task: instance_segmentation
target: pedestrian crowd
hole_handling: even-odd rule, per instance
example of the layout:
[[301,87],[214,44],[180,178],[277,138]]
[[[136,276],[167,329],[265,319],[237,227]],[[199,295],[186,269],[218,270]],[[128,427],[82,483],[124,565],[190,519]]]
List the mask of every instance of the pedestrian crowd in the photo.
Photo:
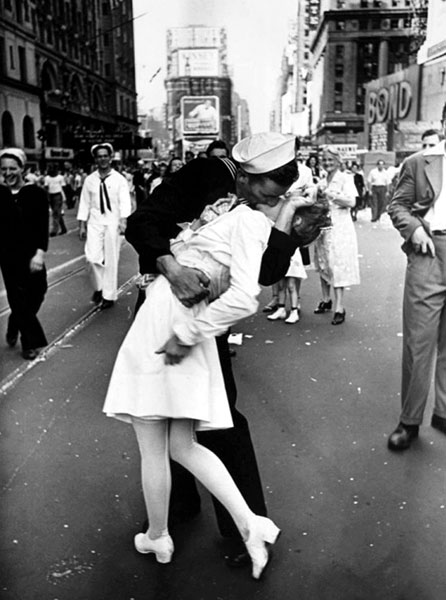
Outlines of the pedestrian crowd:
[[[133,538],[136,551],[154,555],[159,563],[171,562],[175,544],[169,532],[173,523],[191,520],[201,509],[196,480],[212,493],[219,531],[227,542],[226,562],[232,567],[250,565],[253,578],[260,578],[270,558],[269,547],[277,541],[281,530],[267,515],[267,509],[248,423],[236,406],[237,396],[228,343],[229,328],[257,310],[261,286],[271,286],[272,300],[264,309],[270,320],[296,325],[300,318],[300,289],[310,263],[319,275],[322,295],[313,313],[333,312],[332,325],[339,326],[346,321],[344,288],[360,284],[355,222],[359,211],[370,205],[372,222],[377,223],[386,211],[404,240],[407,264],[403,306],[402,407],[399,424],[388,440],[388,448],[399,451],[409,448],[418,436],[433,373],[435,377],[435,403],[431,426],[446,433],[446,173],[445,143],[434,130],[423,134],[422,149],[405,160],[399,169],[387,168],[381,158],[366,176],[359,163],[346,163],[336,147],[328,146],[304,162],[297,139],[277,133],[255,134],[238,142],[230,152],[224,143],[216,140],[202,156],[173,157],[148,173],[139,168],[132,177],[113,168],[113,146],[103,142],[90,148],[95,167],[78,185],[77,216],[80,240],[85,241],[85,256],[91,267],[94,303],[110,309],[117,298],[117,275],[120,247],[124,236],[138,253],[140,274],[134,320],[117,354],[103,409],[106,415],[132,425],[140,451],[142,487],[147,517],[146,526]],[[66,180],[57,171],[49,171],[42,180],[26,181],[26,157],[21,149],[4,149],[0,154],[4,184],[1,191],[9,237],[1,234],[1,266],[11,309],[6,342],[14,347],[20,333],[24,358],[35,358],[47,342],[36,315],[46,292],[45,256],[49,232],[48,205],[51,209],[51,233],[64,234],[63,205],[67,203]],[[446,134],[446,104],[440,119]]]

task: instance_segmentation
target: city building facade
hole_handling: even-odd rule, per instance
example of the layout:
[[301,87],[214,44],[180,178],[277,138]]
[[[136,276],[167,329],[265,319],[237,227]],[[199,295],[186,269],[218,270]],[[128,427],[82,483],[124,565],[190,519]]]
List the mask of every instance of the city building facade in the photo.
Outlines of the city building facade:
[[429,0],[426,36],[425,41],[418,54],[418,62],[423,70],[421,75],[423,91],[420,112],[421,120],[433,123],[435,127],[439,128],[442,109],[446,103],[446,1]]
[[5,0],[0,7],[0,92],[1,146],[18,145],[24,147],[30,161],[40,162],[44,166],[47,161],[89,161],[88,150],[92,143],[108,140],[125,155],[132,154],[137,142],[136,90],[134,67],[133,17],[131,0],[88,1],[84,0],[23,0],[19,2]]
[[170,28],[167,33],[167,75],[165,81],[167,97],[167,125],[171,139],[171,151],[182,156],[188,150],[196,153],[202,151],[215,139],[221,139],[231,146],[234,142],[241,126],[236,121],[239,115],[246,114],[243,110],[233,106],[233,88],[232,81],[228,73],[227,58],[227,41],[225,28],[198,26]]
[[365,149],[364,118],[366,107],[366,83],[403,70],[416,63],[417,37],[414,32],[414,20],[426,19],[427,11],[426,4],[421,0],[321,0],[320,11],[320,23],[311,45],[312,57],[311,109],[311,134],[317,144],[354,144]]

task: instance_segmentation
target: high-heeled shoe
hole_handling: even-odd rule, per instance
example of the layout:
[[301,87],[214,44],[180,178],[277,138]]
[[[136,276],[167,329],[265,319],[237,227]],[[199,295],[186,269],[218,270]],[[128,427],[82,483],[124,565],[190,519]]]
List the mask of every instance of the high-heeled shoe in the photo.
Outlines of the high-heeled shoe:
[[249,527],[248,539],[244,542],[252,562],[252,578],[259,579],[268,563],[270,557],[268,547],[269,544],[274,544],[277,540],[281,532],[279,528],[268,518],[260,516],[255,516]]
[[272,299],[262,310],[262,312],[267,313],[271,313],[275,311],[278,307],[278,302],[276,299]]
[[140,533],[135,536],[134,541],[135,549],[141,554],[155,553],[157,562],[165,564],[171,562],[173,551],[174,553],[174,546],[172,538],[167,534],[155,539],[150,539],[147,533]]
[[335,312],[333,318],[332,322],[331,320],[332,325],[337,325],[341,324],[345,321],[346,313],[345,309],[344,308],[343,312]]
[[324,313],[332,308],[332,301],[331,299],[328,301],[320,301],[320,302],[317,307],[314,311],[315,314],[320,314]]

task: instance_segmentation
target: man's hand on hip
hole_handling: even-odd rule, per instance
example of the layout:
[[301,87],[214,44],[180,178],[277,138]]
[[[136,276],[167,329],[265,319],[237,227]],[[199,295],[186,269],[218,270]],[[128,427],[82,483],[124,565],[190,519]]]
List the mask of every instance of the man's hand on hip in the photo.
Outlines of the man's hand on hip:
[[411,237],[410,240],[415,250],[415,252],[423,254],[429,254],[433,257],[435,257],[435,248],[434,243],[432,239],[425,230],[422,226],[416,228]]

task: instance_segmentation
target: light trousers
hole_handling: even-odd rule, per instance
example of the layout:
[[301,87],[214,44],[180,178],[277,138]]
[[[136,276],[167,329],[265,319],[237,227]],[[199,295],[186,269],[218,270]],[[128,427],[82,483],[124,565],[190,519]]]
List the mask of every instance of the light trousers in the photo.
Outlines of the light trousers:
[[446,236],[433,236],[436,252],[435,257],[410,251],[408,256],[403,305],[403,344],[401,400],[402,404],[401,422],[408,425],[421,425],[431,385],[432,376],[435,372],[434,385],[435,401],[434,414],[446,419]]
[[87,239],[85,247],[85,255],[88,262],[90,263],[94,290],[101,291],[104,299],[113,301],[117,299],[118,281],[118,267],[120,251],[123,237],[118,231],[118,225],[116,221],[106,222],[99,222],[92,219],[87,222]]

